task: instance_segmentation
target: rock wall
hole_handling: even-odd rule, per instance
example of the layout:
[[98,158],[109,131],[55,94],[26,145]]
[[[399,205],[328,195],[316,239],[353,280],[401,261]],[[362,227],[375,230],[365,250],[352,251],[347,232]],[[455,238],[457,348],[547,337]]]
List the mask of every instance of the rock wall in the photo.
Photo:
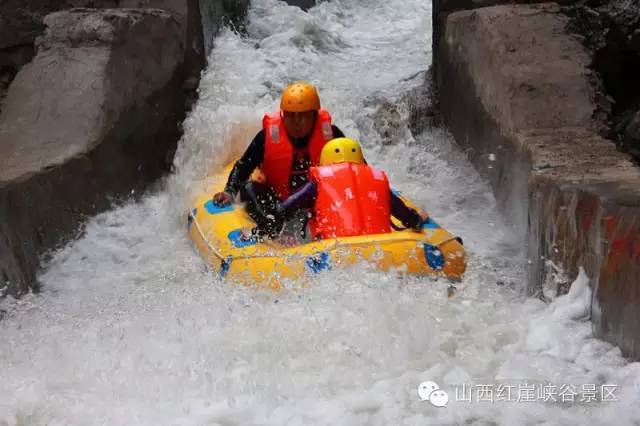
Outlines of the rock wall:
[[35,38],[43,34],[45,27],[43,20],[46,15],[53,12],[73,8],[154,8],[169,11],[177,20],[183,32],[185,51],[184,69],[186,73],[185,80],[191,89],[195,91],[194,79],[198,80],[199,74],[206,62],[206,56],[213,46],[213,40],[222,24],[230,23],[237,27],[242,27],[242,21],[246,15],[249,0],[28,0],[5,0],[0,3],[0,113],[2,109],[2,100],[5,96],[10,83],[21,68],[33,58]]
[[31,61],[34,53],[34,42],[37,37],[42,34],[45,28],[43,21],[44,16],[54,11],[76,7],[117,7],[117,0],[31,0],[27,1],[21,0],[5,0],[0,3],[0,113],[2,109],[2,101],[6,94],[10,83],[22,66]]
[[613,98],[614,104],[610,115],[611,127],[610,137],[615,140],[620,148],[634,156],[635,160],[640,162],[640,77],[640,6],[640,2],[621,0],[576,0],[564,10],[571,18],[571,29],[585,37],[585,43],[594,53],[592,66],[601,76],[608,94]]
[[292,6],[296,6],[300,8],[305,11],[311,8],[317,4],[317,0],[283,0],[287,3]]
[[[169,170],[191,94],[195,94],[201,71],[206,62],[202,23],[201,4],[198,0],[170,0],[57,1],[36,0],[28,2],[9,0],[0,3],[0,162],[0,296],[7,294],[16,296],[39,289],[36,277],[41,255],[79,233],[85,218],[109,207],[111,198],[139,192],[152,181]],[[249,1],[201,0],[219,6],[217,15],[207,18],[218,23],[233,19],[238,23]],[[48,12],[74,6],[91,6],[95,9],[78,8],[52,13]]]
[[243,30],[243,20],[246,15],[250,0],[200,0],[200,11],[202,18],[202,27],[204,31],[204,46],[206,54],[210,53],[213,46],[214,39],[220,29],[224,25],[230,25],[239,30]]
[[82,216],[107,208],[107,196],[139,189],[166,170],[165,162],[179,135],[179,124],[182,116],[180,66],[184,51],[179,24],[170,14],[159,10],[105,10],[73,9],[48,15],[45,19],[47,32],[38,42],[38,52],[33,61],[23,67],[10,87],[3,113],[0,117],[0,138],[3,156],[0,160],[0,219],[5,245],[13,249],[13,255],[2,256],[2,274],[9,283],[7,291],[15,295],[34,287],[39,253],[53,246],[75,230]]
[[576,276],[579,267],[585,268],[594,289],[592,320],[598,335],[620,346],[627,355],[640,358],[640,307],[637,288],[640,275],[640,170],[609,141],[599,136],[607,130],[607,112],[611,107],[596,73],[590,68],[592,60],[590,53],[577,38],[567,33],[569,20],[555,3],[532,5],[503,5],[446,13],[436,10],[433,15],[441,17],[438,40],[434,45],[435,75],[443,117],[458,142],[466,149],[477,168],[490,182],[502,209],[518,230],[527,249],[530,293],[543,297],[551,291],[561,294]]

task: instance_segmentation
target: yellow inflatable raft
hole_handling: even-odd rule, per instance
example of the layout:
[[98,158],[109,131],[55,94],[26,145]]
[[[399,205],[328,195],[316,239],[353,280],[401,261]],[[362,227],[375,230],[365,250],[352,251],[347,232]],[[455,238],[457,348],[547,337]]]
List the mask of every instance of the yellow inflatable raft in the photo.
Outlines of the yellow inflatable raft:
[[[220,207],[211,200],[212,194],[222,190],[231,167],[230,165],[216,183],[198,198],[194,207],[188,215],[188,233],[196,248],[206,263],[221,276],[245,285],[261,285],[278,290],[286,280],[298,281],[304,277],[328,269],[336,269],[364,261],[371,263],[381,270],[388,271],[394,268],[401,272],[412,274],[439,274],[454,280],[459,280],[466,269],[466,254],[461,240],[442,228],[431,219],[425,223],[421,232],[411,230],[393,231],[392,233],[340,238],[309,242],[291,247],[274,240],[260,242],[240,239],[241,229],[250,229],[255,225],[240,204]],[[406,203],[420,211],[415,205],[398,193]],[[394,219],[395,226],[400,226]]]

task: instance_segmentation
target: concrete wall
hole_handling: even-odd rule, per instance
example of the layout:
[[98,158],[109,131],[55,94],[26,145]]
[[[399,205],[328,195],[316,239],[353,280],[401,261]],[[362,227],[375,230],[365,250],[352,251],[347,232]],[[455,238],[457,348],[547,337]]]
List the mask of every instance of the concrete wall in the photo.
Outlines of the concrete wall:
[[[37,274],[41,255],[78,234],[86,217],[108,208],[111,198],[141,192],[148,184],[168,171],[181,133],[181,123],[197,88],[201,71],[206,63],[203,23],[220,26],[221,22],[242,20],[249,0],[236,1],[228,8],[230,0],[200,0],[213,6],[214,14],[203,18],[199,0],[68,0],[63,1],[35,0],[31,2],[8,0],[0,6],[0,76],[0,297],[8,294],[19,296],[29,291],[38,291]],[[1,65],[8,52],[25,50],[26,54],[8,68]],[[89,9],[79,8],[50,13],[71,6],[93,6]]]
[[628,156],[617,151],[614,144],[600,136],[607,128],[606,117],[610,107],[597,77],[590,68],[592,54],[567,30],[568,20],[555,3],[533,5],[503,5],[456,12],[434,10],[434,19],[439,19],[434,68],[443,116],[457,141],[466,148],[479,171],[488,178],[505,215],[515,224],[527,249],[530,293],[539,295],[544,285],[550,286],[556,266],[566,271],[566,282],[560,282],[557,291],[565,292],[580,267],[584,267],[594,289],[592,322],[598,335],[620,346],[627,355],[640,358],[640,310],[638,286],[640,274],[640,169],[632,164]]

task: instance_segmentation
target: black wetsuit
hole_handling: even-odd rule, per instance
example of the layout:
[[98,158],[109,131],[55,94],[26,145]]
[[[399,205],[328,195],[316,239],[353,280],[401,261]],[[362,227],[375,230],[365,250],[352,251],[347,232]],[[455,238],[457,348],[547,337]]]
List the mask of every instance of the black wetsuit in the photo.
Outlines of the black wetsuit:
[[[242,201],[247,202],[247,212],[258,225],[256,231],[261,235],[268,235],[272,236],[279,232],[284,219],[277,214],[277,206],[278,200],[272,187],[256,182],[248,181],[251,174],[263,162],[265,147],[265,133],[264,129],[258,132],[243,155],[235,164],[230,174],[224,191],[235,197],[239,191]],[[291,192],[294,192],[308,182],[308,169],[311,164],[308,151],[304,150],[308,145],[311,136],[297,139],[290,138],[292,145],[299,151],[294,153],[291,169],[292,170],[289,184]],[[345,137],[343,132],[337,127],[332,124],[333,138]]]

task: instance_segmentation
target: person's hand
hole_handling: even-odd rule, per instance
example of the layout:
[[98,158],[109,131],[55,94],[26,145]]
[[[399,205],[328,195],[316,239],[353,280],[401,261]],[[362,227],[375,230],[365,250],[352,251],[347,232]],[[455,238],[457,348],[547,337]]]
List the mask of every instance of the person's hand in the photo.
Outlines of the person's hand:
[[218,192],[213,196],[213,200],[215,204],[222,207],[226,206],[232,203],[233,201],[233,196],[230,194],[226,192]]
[[419,214],[419,216],[421,220],[420,221],[414,228],[417,231],[421,231],[424,224],[428,222],[429,220],[429,215],[425,212],[423,212]]
[[430,216],[426,212],[422,212],[420,215],[422,219],[421,225],[422,227],[422,224],[426,223],[430,220]]

